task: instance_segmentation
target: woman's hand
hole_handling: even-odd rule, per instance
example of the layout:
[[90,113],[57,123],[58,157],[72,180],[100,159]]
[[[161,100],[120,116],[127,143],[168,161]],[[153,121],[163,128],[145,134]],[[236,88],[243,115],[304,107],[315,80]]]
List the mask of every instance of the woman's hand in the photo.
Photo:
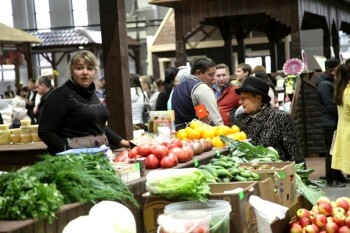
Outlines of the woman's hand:
[[122,139],[120,143],[120,147],[129,148],[130,146],[129,141]]

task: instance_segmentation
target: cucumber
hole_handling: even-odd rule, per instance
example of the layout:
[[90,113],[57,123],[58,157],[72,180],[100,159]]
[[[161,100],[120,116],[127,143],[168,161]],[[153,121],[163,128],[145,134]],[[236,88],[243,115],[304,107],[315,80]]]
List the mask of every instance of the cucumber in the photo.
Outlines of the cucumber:
[[251,177],[255,180],[260,180],[260,175],[254,172],[251,172]]
[[201,164],[200,169],[204,169],[208,171],[214,178],[217,177],[218,177],[218,173],[217,173],[215,168],[209,165],[202,165]]
[[235,178],[238,182],[239,181],[243,182],[248,181],[247,178],[241,176],[237,174],[236,176],[235,174]]
[[239,174],[240,176],[248,178],[251,177],[251,172],[250,172],[246,170],[247,171],[241,171]]
[[230,166],[227,162],[220,160],[216,161],[212,163],[214,166],[220,166],[226,168],[230,167]]
[[230,177],[231,176],[227,169],[223,168],[219,169],[216,170],[216,171],[219,177]]

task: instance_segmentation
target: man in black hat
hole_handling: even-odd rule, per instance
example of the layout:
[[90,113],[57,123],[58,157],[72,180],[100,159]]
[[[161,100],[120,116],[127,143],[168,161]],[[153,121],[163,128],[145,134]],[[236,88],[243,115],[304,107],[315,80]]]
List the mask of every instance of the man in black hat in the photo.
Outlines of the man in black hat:
[[273,108],[269,102],[271,98],[268,94],[269,90],[269,86],[267,82],[262,79],[255,77],[246,78],[241,87],[235,90],[236,93],[240,95],[240,103],[243,107],[244,113],[240,114],[233,119],[235,124],[243,131],[245,132],[253,145],[262,145],[266,147],[273,147],[278,153],[282,161],[294,161],[297,163],[305,162],[296,130],[295,125],[289,113]]
[[335,75],[336,69],[339,64],[339,60],[334,58],[330,58],[325,61],[325,71],[318,76],[316,80],[316,92],[318,103],[319,110],[321,114],[321,120],[322,122],[326,149],[325,156],[325,160],[326,180],[328,186],[337,187],[345,187],[346,178],[343,175],[340,170],[332,169],[331,164],[332,157],[329,153],[332,142],[333,137],[333,133],[337,127],[338,115],[337,110],[337,106],[333,100],[334,90],[334,85]]

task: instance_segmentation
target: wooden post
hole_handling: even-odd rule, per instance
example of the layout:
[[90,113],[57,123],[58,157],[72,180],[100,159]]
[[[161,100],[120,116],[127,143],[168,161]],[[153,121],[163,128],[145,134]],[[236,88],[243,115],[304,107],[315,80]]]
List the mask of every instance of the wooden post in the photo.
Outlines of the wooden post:
[[184,38],[183,20],[183,16],[182,12],[181,5],[174,7],[175,21],[175,30],[176,50],[176,66],[182,66],[186,65],[187,60],[186,47],[186,42]]
[[100,0],[99,3],[103,51],[104,73],[106,81],[106,101],[110,114],[108,121],[108,124],[110,128],[121,136],[127,139],[132,139],[133,135],[133,130],[131,104],[128,57],[127,33],[126,28],[126,22],[125,5],[124,0]]

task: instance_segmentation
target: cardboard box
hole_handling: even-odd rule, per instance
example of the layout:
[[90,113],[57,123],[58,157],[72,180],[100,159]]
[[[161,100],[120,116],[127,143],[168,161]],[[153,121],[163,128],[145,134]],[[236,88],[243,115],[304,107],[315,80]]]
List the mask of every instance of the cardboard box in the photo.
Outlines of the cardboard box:
[[[258,186],[257,182],[234,182],[232,183],[224,183],[210,184],[212,194],[210,195],[209,199],[220,200],[225,200],[231,203],[230,224],[230,232],[245,233],[257,233],[257,227],[254,209],[250,206],[249,201],[250,195],[258,195]],[[159,215],[163,213],[166,205],[180,201],[178,200],[166,200],[158,196],[148,193],[142,194],[144,225],[145,232],[150,233],[157,233],[157,219]],[[241,187],[243,189],[238,193],[225,193],[223,192],[233,190]]]
[[[260,175],[260,180],[265,180],[269,178],[274,181],[274,188],[272,191],[269,186],[259,185],[259,192],[263,194],[274,191],[278,197],[278,199],[276,203],[289,207],[293,206],[297,201],[297,191],[295,169],[295,162],[276,162],[272,163],[259,163],[259,165],[267,165],[274,168],[273,169],[253,170]],[[251,163],[242,163],[241,166],[249,166]]]

